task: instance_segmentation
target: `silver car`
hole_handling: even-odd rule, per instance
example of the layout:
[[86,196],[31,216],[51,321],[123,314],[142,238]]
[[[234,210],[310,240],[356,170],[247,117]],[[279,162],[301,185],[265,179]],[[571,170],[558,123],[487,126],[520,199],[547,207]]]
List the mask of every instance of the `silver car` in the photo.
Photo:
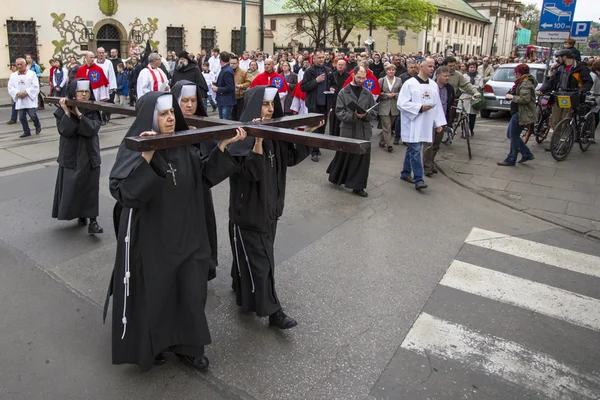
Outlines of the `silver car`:
[[[516,78],[514,74],[514,69],[518,64],[514,63],[512,64],[503,64],[498,67],[492,76],[484,86],[484,95],[486,102],[486,108],[479,111],[482,117],[487,118],[495,111],[510,111],[510,101],[505,99],[505,95],[512,87]],[[530,69],[530,74],[534,76],[538,82],[537,90],[539,90],[544,79],[546,68],[546,64],[527,64]]]

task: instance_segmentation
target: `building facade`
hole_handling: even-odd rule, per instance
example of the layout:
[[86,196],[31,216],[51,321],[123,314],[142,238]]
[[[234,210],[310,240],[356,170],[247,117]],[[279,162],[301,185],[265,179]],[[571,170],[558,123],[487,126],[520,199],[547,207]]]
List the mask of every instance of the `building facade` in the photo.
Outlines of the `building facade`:
[[491,24],[484,33],[483,48],[484,54],[503,56],[510,55],[516,46],[517,36],[519,27],[520,15],[519,9],[521,5],[518,1],[510,0],[468,0],[470,5],[489,20]]
[[[38,63],[47,66],[49,58],[59,58],[66,62],[74,55],[80,62],[85,52],[103,46],[108,53],[111,48],[117,48],[121,56],[126,59],[132,39],[141,50],[149,39],[154,48],[163,54],[168,50],[179,52],[184,49],[190,52],[199,53],[201,48],[219,47],[224,50],[241,51],[241,39],[240,30],[242,9],[240,0],[176,0],[172,1],[156,0],[102,0],[71,2],[55,2],[32,0],[25,6],[15,2],[8,2],[2,6],[4,26],[0,31],[0,62],[5,68],[0,69],[0,81],[5,82],[10,74],[9,64],[26,53],[33,54]],[[261,44],[260,17],[260,1],[247,1],[246,16],[247,35],[246,48],[259,48]],[[48,77],[48,69],[42,76]]]

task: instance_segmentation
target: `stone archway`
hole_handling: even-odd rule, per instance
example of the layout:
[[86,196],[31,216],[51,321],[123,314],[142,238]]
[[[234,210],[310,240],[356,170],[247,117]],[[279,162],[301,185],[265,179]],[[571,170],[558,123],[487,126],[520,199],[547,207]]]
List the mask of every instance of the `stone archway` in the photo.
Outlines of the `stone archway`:
[[129,35],[127,31],[123,25],[118,20],[111,18],[105,18],[96,22],[92,30],[94,34],[95,39],[92,45],[93,48],[91,50],[95,52],[98,46],[98,33],[103,26],[108,25],[112,25],[119,33],[120,38],[119,39],[120,44],[119,47],[120,57],[124,59],[128,58],[129,44]]

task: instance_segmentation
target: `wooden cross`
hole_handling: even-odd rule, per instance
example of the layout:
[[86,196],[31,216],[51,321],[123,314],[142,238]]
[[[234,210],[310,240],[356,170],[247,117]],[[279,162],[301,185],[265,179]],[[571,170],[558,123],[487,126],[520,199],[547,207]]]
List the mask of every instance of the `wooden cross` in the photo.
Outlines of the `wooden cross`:
[[[211,117],[189,116],[185,117],[186,122],[197,129],[176,132],[172,134],[168,134],[145,137],[127,137],[125,143],[128,150],[141,151],[157,150],[198,143],[204,141],[213,141],[225,139],[235,136],[237,128],[244,128],[249,136],[284,141],[314,147],[356,154],[364,154],[369,152],[371,145],[370,141],[318,134],[290,129],[295,127],[316,125],[327,116],[315,113],[301,115],[289,116],[267,120],[256,123],[243,123],[236,121],[223,120]],[[67,100],[66,104],[71,107],[100,111],[131,116],[136,116],[136,111],[134,107],[98,101]],[[46,101],[51,104],[59,104],[61,97],[45,97]]]

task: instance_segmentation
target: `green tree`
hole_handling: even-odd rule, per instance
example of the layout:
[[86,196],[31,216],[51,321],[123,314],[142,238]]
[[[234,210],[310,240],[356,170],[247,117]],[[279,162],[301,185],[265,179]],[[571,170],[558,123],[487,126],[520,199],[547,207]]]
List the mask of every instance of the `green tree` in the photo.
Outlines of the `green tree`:
[[539,22],[540,14],[541,12],[538,8],[536,4],[530,3],[521,6],[521,11],[522,15],[520,21],[521,25],[526,29],[531,30],[531,35],[530,44],[537,44],[537,38]]
[[427,1],[421,0],[287,0],[284,6],[286,10],[302,16],[305,22],[301,24],[297,20],[294,24],[293,31],[298,33],[307,35],[317,47],[323,46],[325,28],[327,28],[327,42],[339,46],[345,46],[352,31],[356,29],[364,29],[368,27],[385,29],[391,37],[395,36],[399,28],[403,28],[418,32],[431,26],[431,17],[437,13],[437,9]]

